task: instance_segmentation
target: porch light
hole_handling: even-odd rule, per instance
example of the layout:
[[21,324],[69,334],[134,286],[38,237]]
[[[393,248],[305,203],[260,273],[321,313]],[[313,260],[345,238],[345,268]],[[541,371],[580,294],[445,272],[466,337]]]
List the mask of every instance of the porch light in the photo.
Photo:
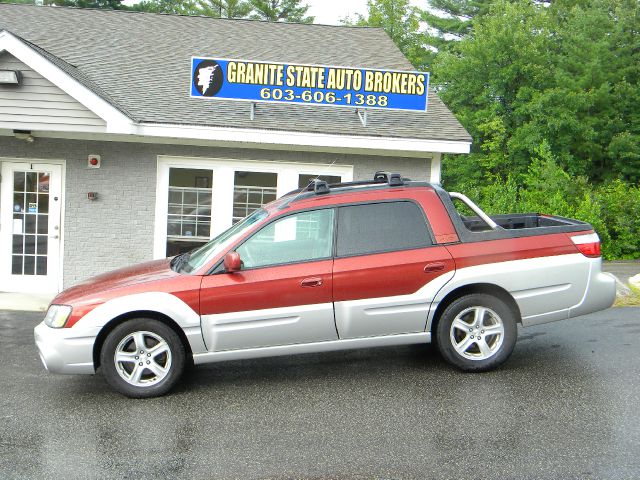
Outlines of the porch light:
[[33,143],[35,140],[30,130],[13,130],[13,133],[16,139],[27,141],[25,142],[29,143]]
[[19,71],[9,70],[0,70],[0,84],[11,85],[20,85],[21,76]]

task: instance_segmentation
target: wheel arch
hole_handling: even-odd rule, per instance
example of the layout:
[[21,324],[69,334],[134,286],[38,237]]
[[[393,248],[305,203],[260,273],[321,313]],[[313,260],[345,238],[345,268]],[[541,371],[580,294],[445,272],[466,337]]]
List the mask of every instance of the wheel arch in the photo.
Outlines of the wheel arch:
[[443,313],[447,307],[457,299],[470,294],[486,294],[491,295],[503,301],[510,309],[513,313],[518,323],[522,323],[520,309],[512,295],[506,290],[498,285],[487,283],[475,283],[461,286],[448,293],[439,303],[434,314],[427,331],[432,333],[432,339],[434,332]]
[[103,344],[108,336],[117,326],[122,324],[129,320],[139,318],[150,318],[162,322],[173,330],[177,334],[184,346],[188,364],[193,364],[193,353],[189,342],[183,329],[179,326],[177,322],[167,315],[160,312],[149,310],[138,310],[124,313],[115,317],[106,324],[100,331],[94,343],[93,350],[93,363],[96,370],[100,367],[100,355]]

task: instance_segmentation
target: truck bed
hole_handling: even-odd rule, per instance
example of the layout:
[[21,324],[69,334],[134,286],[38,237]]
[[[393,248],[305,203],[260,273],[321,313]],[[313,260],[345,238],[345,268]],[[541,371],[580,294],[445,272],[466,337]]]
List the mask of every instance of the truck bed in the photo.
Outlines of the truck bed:
[[[440,187],[434,187],[449,215],[459,237],[462,242],[474,242],[541,235],[550,235],[550,234],[593,231],[593,227],[588,223],[573,219],[536,213],[513,213],[488,216],[474,204],[476,211],[479,215],[466,216],[459,213],[450,194]],[[481,218],[480,214],[484,215],[496,223],[495,227],[491,226]]]
[[[511,230],[523,229],[577,225],[584,225],[584,223],[579,221],[556,216],[545,215],[536,213],[526,213],[522,214],[503,214],[490,216],[491,219],[504,229]],[[465,216],[459,215],[466,228],[473,232],[484,231],[490,229],[484,221],[477,216]]]

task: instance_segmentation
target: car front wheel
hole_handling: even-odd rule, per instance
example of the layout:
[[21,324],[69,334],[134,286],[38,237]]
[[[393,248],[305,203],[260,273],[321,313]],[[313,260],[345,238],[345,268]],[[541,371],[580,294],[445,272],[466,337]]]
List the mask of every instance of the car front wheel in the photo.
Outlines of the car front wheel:
[[178,382],[184,370],[186,355],[184,346],[175,331],[165,324],[157,320],[140,318],[129,320],[119,325],[107,336],[101,351],[101,369],[106,380],[114,389],[126,396],[133,398],[146,398],[164,395]]
[[493,369],[505,362],[512,352],[517,338],[517,328],[516,317],[511,309],[499,298],[486,294],[470,294],[454,300],[445,310],[436,328],[436,340],[440,353],[448,362],[465,371],[485,371]]

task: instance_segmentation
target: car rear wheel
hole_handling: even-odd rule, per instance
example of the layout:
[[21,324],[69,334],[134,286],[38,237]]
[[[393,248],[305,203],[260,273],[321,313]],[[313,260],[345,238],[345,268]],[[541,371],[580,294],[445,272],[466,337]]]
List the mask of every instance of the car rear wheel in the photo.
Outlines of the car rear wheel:
[[465,371],[485,371],[493,369],[505,362],[512,352],[517,338],[517,330],[516,317],[512,310],[499,298],[486,294],[472,294],[456,299],[446,308],[436,328],[436,340],[440,353],[448,362]]
[[101,351],[101,369],[106,380],[114,389],[126,396],[133,398],[146,398],[164,395],[178,382],[185,368],[186,353],[184,346],[175,331],[165,324],[157,320],[140,318],[129,320],[118,326],[107,336]]

